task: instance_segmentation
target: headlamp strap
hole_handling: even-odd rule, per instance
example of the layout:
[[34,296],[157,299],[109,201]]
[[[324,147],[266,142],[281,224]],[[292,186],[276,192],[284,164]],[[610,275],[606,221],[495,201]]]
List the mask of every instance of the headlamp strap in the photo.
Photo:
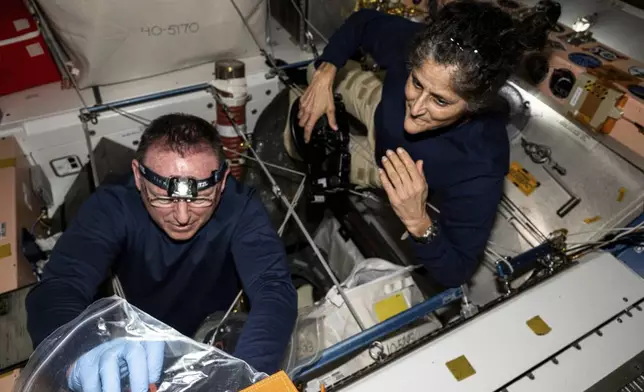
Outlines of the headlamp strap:
[[[159,175],[139,162],[139,171],[146,180],[158,187],[168,191],[168,196],[173,197],[174,190],[169,188],[174,188],[171,184],[188,181],[192,183],[196,182],[196,191],[198,192],[209,188],[222,181],[227,170],[227,162],[223,160],[222,164],[218,170],[212,172],[211,177],[204,179],[197,180],[193,178],[177,177],[172,177],[170,178]],[[194,194],[193,197],[198,196]]]

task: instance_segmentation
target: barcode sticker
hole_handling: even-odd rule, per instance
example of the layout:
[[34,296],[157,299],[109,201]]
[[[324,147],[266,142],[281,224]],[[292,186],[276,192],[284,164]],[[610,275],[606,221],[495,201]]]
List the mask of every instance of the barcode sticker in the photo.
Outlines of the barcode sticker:
[[18,19],[13,21],[14,28],[15,28],[17,32],[23,31],[24,30],[29,29],[30,25],[29,20],[24,18],[20,19]]
[[577,103],[583,92],[583,89],[580,87],[578,87],[573,95],[570,100],[570,105],[574,107],[578,104]]

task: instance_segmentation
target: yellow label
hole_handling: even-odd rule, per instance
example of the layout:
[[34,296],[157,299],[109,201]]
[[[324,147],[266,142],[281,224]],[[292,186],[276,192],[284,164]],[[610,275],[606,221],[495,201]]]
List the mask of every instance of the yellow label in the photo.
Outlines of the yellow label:
[[618,191],[617,203],[618,202],[622,202],[625,196],[626,190],[624,187],[620,187]]
[[16,159],[14,158],[7,158],[5,159],[0,159],[0,169],[2,169],[16,166]]
[[10,244],[6,244],[1,246],[0,247],[0,258],[3,258],[8,257],[12,255],[11,249],[11,245]]
[[284,371],[280,371],[243,390],[240,392],[298,392],[298,391]]
[[551,329],[547,323],[539,316],[535,316],[527,321],[526,323],[531,330],[538,336],[543,336],[549,333]]
[[446,365],[450,371],[457,381],[461,381],[477,373],[465,356],[464,355],[457,358],[446,363]]
[[374,305],[374,310],[379,321],[381,322],[402,312],[409,308],[406,300],[402,294],[399,293],[379,301]]
[[578,121],[585,125],[590,126],[591,118],[587,115],[580,112],[575,116]]
[[507,175],[508,180],[514,184],[518,188],[528,197],[540,184],[532,174],[528,170],[524,168],[517,162],[512,162],[509,171]]
[[586,224],[590,224],[595,222],[601,219],[601,217],[597,215],[597,216],[592,217],[584,219],[584,221]]

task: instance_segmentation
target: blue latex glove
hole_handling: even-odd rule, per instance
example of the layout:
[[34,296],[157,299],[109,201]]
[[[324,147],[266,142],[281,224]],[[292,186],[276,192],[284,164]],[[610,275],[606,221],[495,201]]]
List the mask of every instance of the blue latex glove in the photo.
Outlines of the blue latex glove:
[[163,366],[165,343],[161,341],[143,341],[120,338],[102,344],[81,356],[74,364],[68,376],[68,387],[75,392],[121,392],[121,379],[129,375],[130,388],[132,392],[147,392],[150,384],[156,384],[160,379]]

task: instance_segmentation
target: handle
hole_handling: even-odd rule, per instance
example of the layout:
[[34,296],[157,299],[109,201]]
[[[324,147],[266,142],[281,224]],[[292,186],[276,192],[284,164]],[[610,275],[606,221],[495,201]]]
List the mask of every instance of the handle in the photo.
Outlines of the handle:
[[557,214],[561,219],[565,216],[577,206],[581,201],[581,199],[577,197],[573,197],[557,210]]
[[555,162],[551,162],[552,169],[554,170],[562,176],[565,176],[567,173],[566,169],[557,163]]
[[569,195],[571,199],[576,199],[577,197],[570,187],[566,184],[559,174],[550,166],[546,164],[546,165],[541,166],[559,186]]

